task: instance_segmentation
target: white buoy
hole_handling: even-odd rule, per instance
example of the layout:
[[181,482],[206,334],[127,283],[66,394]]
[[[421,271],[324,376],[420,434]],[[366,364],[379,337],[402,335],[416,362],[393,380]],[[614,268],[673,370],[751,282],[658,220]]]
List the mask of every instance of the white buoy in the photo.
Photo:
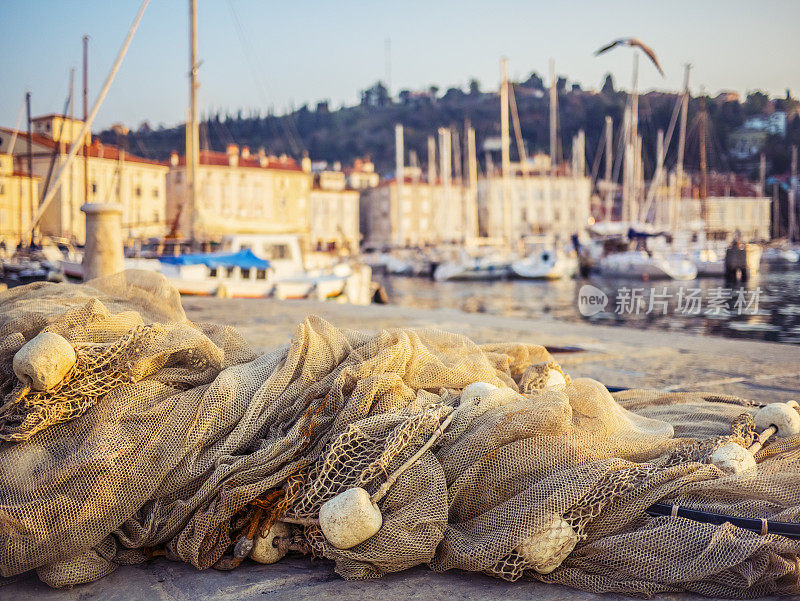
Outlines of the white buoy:
[[569,524],[561,516],[554,514],[542,530],[524,539],[516,550],[526,561],[531,568],[541,574],[548,574],[557,568],[573,550],[578,541],[578,536]]
[[13,359],[13,370],[17,377],[22,381],[30,380],[32,389],[39,391],[51,390],[61,382],[76,362],[76,353],[71,344],[64,338],[56,333],[48,332],[42,332],[29,341],[16,352]]
[[277,548],[273,544],[274,538],[284,538],[289,536],[290,532],[289,528],[284,522],[275,522],[264,536],[258,535],[256,536],[253,549],[250,556],[253,560],[263,564],[270,564],[275,563],[281,559],[286,555],[287,551]]
[[372,501],[368,492],[362,488],[351,488],[339,494],[322,505],[319,512],[319,522],[323,533],[330,544],[340,549],[349,549],[367,540],[377,533],[382,525],[382,515],[376,504]]
[[557,388],[561,389],[566,386],[566,380],[563,374],[557,369],[550,369],[547,380],[545,384],[545,388]]
[[726,442],[715,449],[710,458],[711,463],[727,474],[737,474],[756,467],[756,462],[752,453],[740,445],[734,442]]
[[461,394],[460,401],[460,405],[465,405],[468,403],[472,403],[479,398],[483,398],[491,394],[499,388],[493,384],[482,382],[476,382],[465,387]]
[[785,437],[800,434],[800,415],[796,408],[798,403],[791,401],[787,403],[775,403],[769,404],[759,410],[754,417],[754,422],[757,429],[763,430],[771,426],[775,426],[778,437]]

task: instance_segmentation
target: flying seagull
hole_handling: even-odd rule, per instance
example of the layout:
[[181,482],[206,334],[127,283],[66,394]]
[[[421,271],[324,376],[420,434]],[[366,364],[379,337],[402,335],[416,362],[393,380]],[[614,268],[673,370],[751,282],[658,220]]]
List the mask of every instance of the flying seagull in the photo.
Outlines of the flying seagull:
[[622,38],[614,41],[596,51],[595,56],[602,54],[618,45],[626,45],[632,47],[638,47],[648,56],[662,76],[663,77],[664,73],[654,52],[651,48],[646,45],[640,40],[636,38]]

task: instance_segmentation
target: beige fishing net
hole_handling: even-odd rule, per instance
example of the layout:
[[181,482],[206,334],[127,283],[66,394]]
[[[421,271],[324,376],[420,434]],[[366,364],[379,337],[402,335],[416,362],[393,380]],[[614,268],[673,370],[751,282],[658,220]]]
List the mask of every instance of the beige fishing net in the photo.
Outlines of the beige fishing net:
[[[121,565],[163,555],[202,568],[234,568],[236,541],[266,534],[277,521],[288,523],[288,533],[275,546],[334,560],[337,572],[348,579],[372,578],[424,563],[436,572],[456,568],[508,579],[533,578],[592,591],[648,595],[676,590],[739,598],[800,592],[800,540],[674,517],[649,517],[644,510],[657,501],[728,515],[800,523],[800,437],[776,440],[757,453],[758,469],[727,476],[709,462],[709,455],[721,442],[752,443],[754,406],[740,399],[695,393],[667,394],[633,390],[612,396],[600,382],[565,377],[543,346],[505,343],[479,346],[464,337],[440,331],[395,329],[372,333],[342,330],[314,316],[299,325],[290,344],[275,340],[275,350],[257,356],[233,328],[188,322],[176,292],[158,274],[128,272],[84,285],[34,284],[0,294],[0,574],[7,578],[34,569],[46,583],[58,587],[96,580]],[[373,496],[389,481],[378,505],[384,521],[376,535],[347,550],[329,544],[317,521],[321,505],[343,491],[358,486]],[[42,331],[59,333],[73,345],[79,360],[61,384],[49,392],[33,392],[15,378],[10,364],[17,349]],[[549,573],[532,559],[543,532],[559,545],[559,566]],[[464,388],[478,381],[500,389],[468,399]],[[420,456],[392,483],[392,473],[416,454]]]

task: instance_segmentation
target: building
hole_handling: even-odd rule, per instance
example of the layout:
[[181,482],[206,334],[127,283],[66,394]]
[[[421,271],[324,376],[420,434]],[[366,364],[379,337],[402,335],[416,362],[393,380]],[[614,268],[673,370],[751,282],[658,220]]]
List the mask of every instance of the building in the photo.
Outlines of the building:
[[26,240],[29,234],[32,215],[39,198],[39,179],[17,171],[13,169],[13,156],[8,154],[0,154],[0,244],[7,249],[13,248],[22,240]]
[[355,190],[362,190],[377,187],[380,182],[380,177],[369,157],[355,159],[353,166],[343,169],[347,179],[347,186]]
[[[707,201],[707,217],[705,230],[707,239],[730,242],[737,236],[746,242],[765,241],[770,240],[771,220],[771,199],[767,197],[729,196],[708,196]],[[698,222],[701,216],[701,204],[699,198],[682,198],[680,209],[682,216],[689,221]]]
[[[501,175],[493,174],[478,181],[478,203],[480,234],[492,238],[507,238],[507,228],[511,228],[511,239],[518,239],[524,235],[539,234],[555,235],[567,241],[572,234],[580,233],[590,222],[591,186],[589,177],[568,175],[563,169],[551,175],[540,172],[524,175],[517,173],[508,178],[507,201],[505,190],[506,183]],[[510,219],[506,218],[506,201],[511,215]]]
[[314,175],[314,184],[309,195],[309,239],[313,249],[325,251],[336,251],[354,254],[358,252],[360,240],[359,207],[359,191],[347,188],[347,176],[341,171],[329,171],[325,170]]
[[[73,160],[52,201],[39,222],[40,235],[70,240],[82,244],[85,238],[85,220],[79,208],[85,203],[117,203],[123,206],[122,222],[123,234],[129,239],[142,239],[161,236],[165,233],[165,179],[167,168],[163,163],[136,156],[117,146],[102,144],[95,138],[86,149],[87,186],[84,185],[84,161],[81,154]],[[40,195],[44,194],[47,183],[53,181],[65,163],[72,144],[80,143],[77,139],[84,122],[62,115],[52,114],[33,119],[30,139],[32,155],[32,172],[40,181]],[[27,170],[28,136],[26,132],[17,132],[14,148],[9,148],[15,133],[11,129],[0,128],[0,152],[14,154],[16,171]]]
[[415,177],[405,177],[402,186],[395,179],[384,181],[376,187],[362,191],[360,200],[361,226],[364,245],[371,248],[379,248],[395,246],[407,246],[416,247],[462,241],[469,230],[469,213],[464,211],[464,205],[470,196],[464,188],[456,185],[446,186],[438,182],[430,184]]
[[187,206],[186,165],[185,155],[171,154],[169,171],[166,178],[167,219],[173,233],[187,239],[212,240],[231,233],[263,234],[298,233],[308,243],[309,227],[309,200],[312,184],[312,175],[305,171],[291,158],[270,156],[262,149],[256,154],[251,154],[248,148],[230,144],[225,152],[200,150],[196,189],[196,207]]
[[737,159],[748,159],[756,156],[764,146],[768,137],[768,133],[761,129],[756,129],[745,127],[741,127],[730,133],[728,140],[728,144],[731,155]]
[[744,123],[743,128],[761,131],[774,135],[785,137],[786,133],[786,123],[787,119],[785,111],[776,111],[768,115],[758,115],[748,118]]

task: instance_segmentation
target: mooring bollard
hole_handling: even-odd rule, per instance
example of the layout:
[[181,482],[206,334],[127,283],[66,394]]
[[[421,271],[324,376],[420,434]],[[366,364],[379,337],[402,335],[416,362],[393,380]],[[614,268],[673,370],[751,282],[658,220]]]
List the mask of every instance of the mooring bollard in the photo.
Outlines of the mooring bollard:
[[82,265],[84,281],[120,272],[124,269],[124,259],[121,228],[122,207],[117,204],[93,203],[86,203],[80,209],[85,213],[86,225],[86,238]]

